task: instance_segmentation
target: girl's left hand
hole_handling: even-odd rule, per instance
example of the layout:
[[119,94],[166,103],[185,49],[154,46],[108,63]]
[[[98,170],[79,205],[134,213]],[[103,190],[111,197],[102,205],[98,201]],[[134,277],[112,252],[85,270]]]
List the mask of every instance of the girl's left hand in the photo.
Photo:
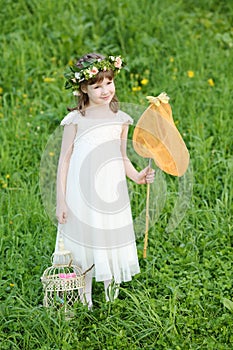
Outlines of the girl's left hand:
[[143,169],[143,170],[138,173],[138,177],[137,182],[138,184],[142,184],[153,183],[154,181],[155,174],[155,170],[151,168],[149,167],[151,166],[147,166],[147,167]]

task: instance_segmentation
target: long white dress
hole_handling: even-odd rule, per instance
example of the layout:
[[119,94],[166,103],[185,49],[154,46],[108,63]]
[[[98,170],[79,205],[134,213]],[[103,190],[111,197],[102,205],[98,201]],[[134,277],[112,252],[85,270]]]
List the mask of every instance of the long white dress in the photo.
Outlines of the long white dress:
[[58,233],[62,235],[66,249],[71,251],[75,261],[84,271],[94,264],[93,275],[97,281],[103,281],[113,279],[118,283],[131,280],[133,275],[137,274],[140,270],[138,261],[133,224],[123,159],[120,148],[121,142],[121,135],[123,124],[132,124],[132,117],[119,110],[114,116],[94,119],[83,116],[77,111],[72,111],[62,120],[61,125],[77,124],[77,130],[67,176],[66,191],[66,200],[68,208],[68,216],[66,224],[59,224]]

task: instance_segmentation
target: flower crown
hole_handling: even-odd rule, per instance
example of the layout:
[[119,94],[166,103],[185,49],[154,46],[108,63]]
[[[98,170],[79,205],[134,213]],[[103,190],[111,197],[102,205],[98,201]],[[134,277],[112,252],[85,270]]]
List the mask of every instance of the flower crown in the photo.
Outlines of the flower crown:
[[106,59],[96,58],[91,59],[87,62],[81,62],[82,68],[78,67],[77,65],[73,65],[69,67],[69,71],[64,74],[66,80],[65,84],[65,88],[68,89],[72,88],[73,94],[78,96],[79,94],[80,83],[85,80],[88,80],[94,77],[101,71],[105,72],[106,71],[111,70],[115,73],[119,73],[121,69],[125,64],[121,56],[108,56]]

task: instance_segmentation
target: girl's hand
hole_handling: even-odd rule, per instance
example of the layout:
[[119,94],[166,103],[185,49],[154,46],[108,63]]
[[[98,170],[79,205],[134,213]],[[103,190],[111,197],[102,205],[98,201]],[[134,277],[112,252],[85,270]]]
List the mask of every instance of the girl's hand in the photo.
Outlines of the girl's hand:
[[150,165],[143,169],[143,170],[138,173],[138,177],[137,182],[138,184],[142,184],[153,183],[154,181],[155,174],[155,170],[150,168]]
[[56,217],[59,223],[61,224],[65,224],[67,220],[67,205],[64,203],[60,205],[57,205],[56,212]]

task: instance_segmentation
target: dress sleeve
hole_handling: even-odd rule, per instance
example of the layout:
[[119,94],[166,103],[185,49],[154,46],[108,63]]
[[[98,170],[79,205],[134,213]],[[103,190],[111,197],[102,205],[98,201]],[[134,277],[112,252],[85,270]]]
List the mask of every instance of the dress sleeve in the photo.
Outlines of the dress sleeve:
[[122,111],[120,111],[120,119],[123,123],[132,125],[134,121],[133,118],[132,118],[126,113]]
[[80,116],[79,112],[75,110],[76,111],[73,111],[67,114],[61,122],[60,125],[64,126],[67,125],[74,124],[78,124],[80,117]]

